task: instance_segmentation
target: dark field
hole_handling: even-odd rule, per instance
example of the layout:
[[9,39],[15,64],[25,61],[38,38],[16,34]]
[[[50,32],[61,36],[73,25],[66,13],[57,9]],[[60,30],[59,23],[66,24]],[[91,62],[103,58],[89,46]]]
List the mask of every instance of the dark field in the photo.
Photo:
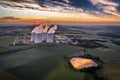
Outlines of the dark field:
[[[79,40],[80,40],[80,44],[78,45],[59,44],[53,45],[43,45],[36,48],[32,48],[31,46],[27,45],[9,46],[12,42],[16,36],[21,36],[25,34],[29,34],[33,27],[31,26],[28,30],[28,27],[21,29],[23,28],[9,28],[8,30],[4,28],[0,28],[0,32],[7,34],[5,35],[1,35],[0,40],[0,80],[94,80],[94,78],[88,73],[77,71],[74,70],[69,67],[67,63],[64,59],[64,56],[68,56],[69,55],[80,51],[84,48],[86,49],[86,53],[100,58],[105,61],[104,62],[101,69],[96,72],[99,76],[104,77],[108,80],[119,80],[120,78],[120,63],[120,48],[119,44],[120,38],[118,37],[102,35],[100,34],[104,34],[111,33],[109,34],[119,35],[120,33],[118,29],[120,29],[118,27],[110,26],[99,27],[83,26],[77,27],[79,26],[69,26],[71,27],[60,25],[56,33],[58,35],[67,35]],[[95,49],[100,47],[104,47],[108,49],[108,50],[97,49]],[[19,33],[16,35],[13,30],[14,30]],[[72,35],[70,34],[77,34],[77,36],[75,35],[70,36]],[[22,35],[21,32],[25,32]],[[13,35],[9,35],[10,32]]]

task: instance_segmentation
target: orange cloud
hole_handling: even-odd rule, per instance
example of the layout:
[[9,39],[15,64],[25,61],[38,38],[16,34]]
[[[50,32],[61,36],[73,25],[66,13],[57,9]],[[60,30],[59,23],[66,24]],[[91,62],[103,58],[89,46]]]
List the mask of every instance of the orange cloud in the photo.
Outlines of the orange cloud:
[[[72,22],[79,23],[86,23],[84,22],[89,23],[110,23],[114,22],[119,23],[120,21],[119,13],[117,11],[116,6],[118,6],[118,4],[116,3],[111,2],[108,0],[91,0],[94,5],[98,5],[100,4],[100,6],[97,6],[101,8],[102,8],[105,13],[108,13],[116,16],[100,15],[102,13],[98,12],[93,11],[95,12],[94,13],[98,14],[101,16],[90,14],[89,10],[88,12],[85,12],[83,9],[79,8],[71,7],[73,6],[71,6],[67,8],[71,11],[65,11],[62,9],[60,8],[63,8],[59,6],[59,7],[53,9],[55,10],[50,10],[53,8],[47,7],[42,7],[37,4],[21,2],[21,3],[16,2],[2,1],[7,4],[6,5],[9,4],[9,6],[5,7],[4,8],[5,4],[4,3],[4,6],[1,6],[0,9],[1,7],[4,11],[5,9],[6,15],[4,15],[3,13],[1,17],[2,17],[0,20],[1,22],[14,23],[24,23],[33,24],[39,21],[44,22],[46,21],[60,23],[58,22],[63,23],[67,22],[72,23]],[[7,18],[3,17],[7,15],[11,15],[10,16],[14,16],[17,18],[11,17],[5,17]],[[70,6],[62,3],[61,3],[61,5],[68,6]],[[102,6],[102,4],[108,5],[106,6]],[[59,11],[59,9],[63,10],[63,11]],[[11,13],[9,12],[11,12],[15,14],[10,14]],[[14,4],[15,5],[12,5],[10,4]],[[64,0],[66,1],[68,0]],[[6,13],[10,13],[8,14]],[[54,2],[55,4],[55,1]],[[109,19],[110,18],[112,19]]]

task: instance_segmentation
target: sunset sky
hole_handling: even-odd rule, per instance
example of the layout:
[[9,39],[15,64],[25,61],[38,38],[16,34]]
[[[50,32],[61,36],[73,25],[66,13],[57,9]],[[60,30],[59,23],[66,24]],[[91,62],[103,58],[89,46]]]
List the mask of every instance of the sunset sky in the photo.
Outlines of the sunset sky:
[[31,24],[48,21],[50,22],[59,23],[120,23],[120,0],[0,0],[0,23],[4,24],[8,23],[19,24],[25,24],[23,23]]

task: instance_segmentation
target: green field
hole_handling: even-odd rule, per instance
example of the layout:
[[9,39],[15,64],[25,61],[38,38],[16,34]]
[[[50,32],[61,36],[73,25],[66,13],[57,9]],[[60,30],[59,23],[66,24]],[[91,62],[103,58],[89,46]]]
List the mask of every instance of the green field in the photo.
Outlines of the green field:
[[[4,72],[2,72],[0,74],[0,80],[39,80],[94,80],[91,74],[86,73],[78,71],[74,71],[63,58],[65,56],[81,51],[82,48],[81,47],[66,45],[61,44],[57,45],[45,45],[39,46],[41,47],[27,49],[14,52],[13,52],[10,54],[4,54],[0,55],[0,61],[5,63],[0,63],[0,70]],[[120,47],[110,42],[103,43],[103,44],[109,47],[110,51],[105,52],[94,49],[86,49],[86,53],[96,56],[98,56],[101,58],[103,58],[114,61],[119,61],[120,59],[120,53],[119,51]],[[107,80],[119,80],[120,78],[120,69],[119,71],[120,66],[116,64],[107,63],[103,63],[105,64],[102,64],[103,68],[97,71],[98,75],[104,76],[105,77],[109,79]],[[16,50],[23,49],[29,47],[29,46],[7,46],[8,45],[13,41],[14,37],[10,37],[4,38],[0,38],[0,46],[4,45],[6,49],[11,50]],[[4,49],[0,47],[0,51],[4,51]]]
[[2,48],[0,48],[0,53],[2,53],[6,51],[6,49]]
[[1,47],[6,46],[7,46],[11,44],[12,44],[13,40],[14,42],[15,36],[6,36],[4,37],[0,37],[0,46],[3,46]]
[[[44,80],[84,80],[85,76],[85,73],[84,72],[76,71],[71,68],[66,60],[62,60],[59,65],[58,68],[57,68],[49,73]],[[91,79],[90,78],[90,80],[91,80]]]
[[118,46],[110,42],[103,42],[105,43],[100,43],[106,46],[111,50],[107,51],[102,51],[94,49],[90,49],[90,48],[86,50],[87,53],[92,55],[101,57],[102,58],[108,59],[114,61],[120,61],[120,46]]
[[109,80],[119,80],[120,78],[120,73],[119,75],[120,71],[120,65],[108,63],[104,63],[102,66],[102,69],[101,69],[96,72],[99,76],[103,76]]
[[13,42],[14,38],[15,37],[0,37],[0,53],[7,51],[7,49],[3,48],[3,47],[7,46]]
[[[48,73],[57,68],[57,67],[59,63],[63,58],[65,55],[74,54],[72,53],[77,52],[81,50],[81,48],[80,47],[76,47],[67,45],[53,45],[49,46],[45,45],[47,46],[41,46],[38,48],[27,49],[27,50],[15,52],[10,54],[7,54],[7,56],[2,55],[2,57],[0,58],[7,60],[8,58],[9,62],[10,63],[4,63],[8,66],[4,66],[3,68],[10,68],[5,71],[8,72],[8,73],[18,77],[19,79],[24,80],[35,80],[37,79],[42,80]],[[12,51],[14,46],[12,47],[11,45]]]

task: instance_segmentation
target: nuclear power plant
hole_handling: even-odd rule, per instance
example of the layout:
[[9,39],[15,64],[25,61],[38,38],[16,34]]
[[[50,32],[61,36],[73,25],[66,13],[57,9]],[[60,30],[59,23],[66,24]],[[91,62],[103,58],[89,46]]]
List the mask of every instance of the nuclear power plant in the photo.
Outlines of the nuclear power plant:
[[52,25],[54,26],[49,25],[41,24],[37,26],[32,30],[31,35],[31,40],[30,41],[35,43],[36,44],[45,42],[43,43],[53,43],[54,41],[54,34],[57,29],[57,25]]

